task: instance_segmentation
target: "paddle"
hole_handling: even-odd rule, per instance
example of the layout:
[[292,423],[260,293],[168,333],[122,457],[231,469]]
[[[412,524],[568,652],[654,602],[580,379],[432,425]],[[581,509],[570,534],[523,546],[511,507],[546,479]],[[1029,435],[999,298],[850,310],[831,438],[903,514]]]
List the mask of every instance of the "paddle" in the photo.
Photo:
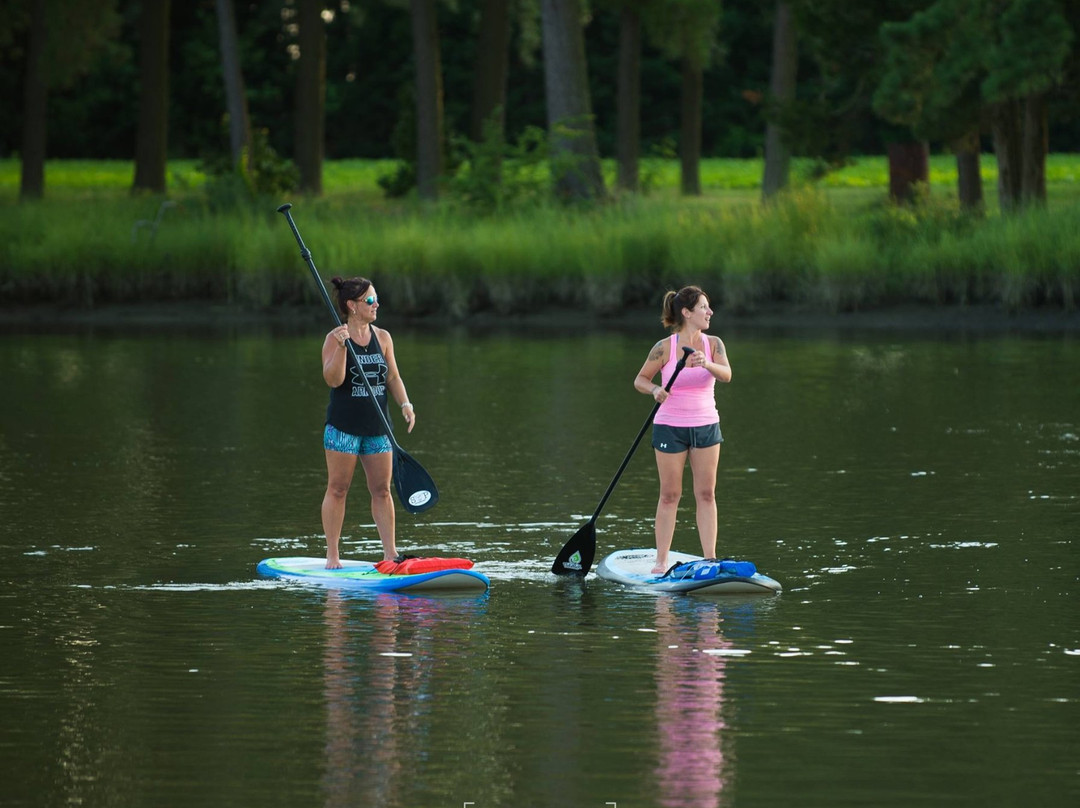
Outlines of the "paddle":
[[[359,373],[365,387],[393,447],[393,477],[400,501],[409,513],[419,513],[431,508],[438,502],[439,495],[434,482],[425,469],[413,458],[405,452],[395,439],[391,424],[377,401],[375,394],[365,373]],[[290,212],[291,203],[285,203],[276,210],[284,215],[300,248],[302,258],[306,261],[323,299],[336,325],[340,327],[342,322],[311,257],[300,235]],[[350,340],[346,343],[357,367],[362,367],[353,342]]]
[[[574,575],[585,576],[591,567],[595,555],[596,543],[596,520],[631,458],[638,444],[651,423],[661,405],[656,403],[640,430],[589,521],[571,537],[558,554],[552,566],[552,572],[557,575]],[[694,352],[690,347],[683,347],[684,354],[678,362],[671,377],[664,389],[669,392],[673,383],[685,365],[687,358]]]

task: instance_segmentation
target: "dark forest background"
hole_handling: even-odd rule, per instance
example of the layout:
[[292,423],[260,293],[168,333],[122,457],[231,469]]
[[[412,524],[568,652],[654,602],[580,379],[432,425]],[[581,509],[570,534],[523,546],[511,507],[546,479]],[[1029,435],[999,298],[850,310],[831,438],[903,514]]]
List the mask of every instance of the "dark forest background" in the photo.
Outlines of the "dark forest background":
[[[409,9],[379,0],[326,4],[334,10],[326,25],[327,40],[325,158],[397,158],[394,145],[401,122],[413,120],[415,73]],[[129,158],[134,154],[138,113],[138,2],[120,2],[115,34],[99,48],[88,65],[65,86],[49,90],[47,155],[51,158]],[[773,4],[746,0],[725,0],[713,60],[705,70],[702,118],[702,155],[717,157],[753,157],[762,154],[765,126],[763,100],[769,87]],[[225,103],[214,1],[172,2],[169,51],[170,81],[168,148],[170,158],[194,158],[225,149],[222,116]],[[292,3],[272,0],[235,3],[245,82],[253,125],[267,130],[271,144],[281,155],[293,154],[296,67],[290,48],[296,44],[281,11]],[[477,43],[478,0],[438,4],[447,132],[465,135],[469,127],[472,73]],[[680,66],[646,40],[642,55],[641,154],[674,154],[679,128]],[[611,157],[615,148],[615,102],[619,16],[595,2],[584,27],[590,87],[600,153]],[[544,76],[539,49],[540,32],[516,21],[512,29],[506,118],[508,139],[512,140],[527,126],[545,126]],[[0,157],[18,156],[22,123],[21,103],[24,62],[20,40],[7,39],[0,54]],[[1075,76],[1049,94],[1049,151],[1080,152],[1080,116]],[[845,117],[844,150],[852,155],[881,154],[898,131],[865,108]],[[812,98],[822,89],[811,53],[800,50],[800,96]]]

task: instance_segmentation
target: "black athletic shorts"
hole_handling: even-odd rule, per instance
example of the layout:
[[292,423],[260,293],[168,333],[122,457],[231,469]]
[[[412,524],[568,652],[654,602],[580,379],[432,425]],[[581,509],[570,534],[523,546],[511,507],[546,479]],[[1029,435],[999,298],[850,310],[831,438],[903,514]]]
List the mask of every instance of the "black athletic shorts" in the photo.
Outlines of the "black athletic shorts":
[[678,427],[660,424],[653,424],[652,446],[659,451],[667,453],[680,453],[685,452],[692,448],[705,448],[722,443],[723,439],[719,423],[696,427]]

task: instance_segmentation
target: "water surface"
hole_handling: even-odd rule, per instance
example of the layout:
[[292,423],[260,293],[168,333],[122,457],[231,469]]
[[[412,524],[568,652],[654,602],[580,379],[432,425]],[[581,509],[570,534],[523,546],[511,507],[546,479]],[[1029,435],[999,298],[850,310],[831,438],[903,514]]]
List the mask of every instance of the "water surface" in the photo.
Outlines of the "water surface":
[[[0,334],[0,646],[0,752],[6,805],[132,805],[617,806],[1076,805],[1080,795],[1080,621],[1076,605],[1080,511],[1080,343],[1071,335],[724,332],[736,378],[718,393],[725,437],[719,484],[721,553],[751,560],[786,586],[780,597],[689,598],[637,593],[597,579],[558,580],[547,571],[557,549],[588,519],[651,407],[630,385],[657,333],[518,334],[400,327],[392,329],[419,425],[400,442],[438,480],[442,502],[418,518],[398,510],[399,547],[413,552],[473,557],[494,583],[483,596],[356,596],[258,579],[253,568],[264,556],[323,553],[318,511],[325,480],[320,438],[326,392],[317,368],[321,330],[249,329]],[[600,552],[651,544],[657,480],[648,443],[636,453],[599,521]],[[361,490],[350,499],[343,550],[351,557],[376,558],[379,547]],[[675,547],[696,551],[688,477]]]

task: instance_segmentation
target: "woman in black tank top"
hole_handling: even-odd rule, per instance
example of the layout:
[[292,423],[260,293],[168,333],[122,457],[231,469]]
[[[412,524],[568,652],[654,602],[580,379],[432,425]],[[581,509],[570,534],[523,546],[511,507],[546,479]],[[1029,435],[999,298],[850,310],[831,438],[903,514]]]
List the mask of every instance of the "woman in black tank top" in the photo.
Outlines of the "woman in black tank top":
[[[417,418],[397,368],[392,338],[386,330],[374,326],[379,305],[375,288],[367,278],[331,279],[345,324],[327,333],[322,350],[323,377],[331,389],[324,435],[328,480],[321,511],[327,546],[327,569],[341,568],[339,546],[347,498],[358,459],[364,471],[371,500],[371,511],[382,544],[383,558],[389,560],[397,556],[395,537],[396,514],[391,489],[393,450],[375,406],[382,407],[385,415],[389,396],[398,404],[410,433]],[[360,362],[359,367],[347,345],[350,339]],[[366,377],[375,397],[371,397],[360,373]]]

